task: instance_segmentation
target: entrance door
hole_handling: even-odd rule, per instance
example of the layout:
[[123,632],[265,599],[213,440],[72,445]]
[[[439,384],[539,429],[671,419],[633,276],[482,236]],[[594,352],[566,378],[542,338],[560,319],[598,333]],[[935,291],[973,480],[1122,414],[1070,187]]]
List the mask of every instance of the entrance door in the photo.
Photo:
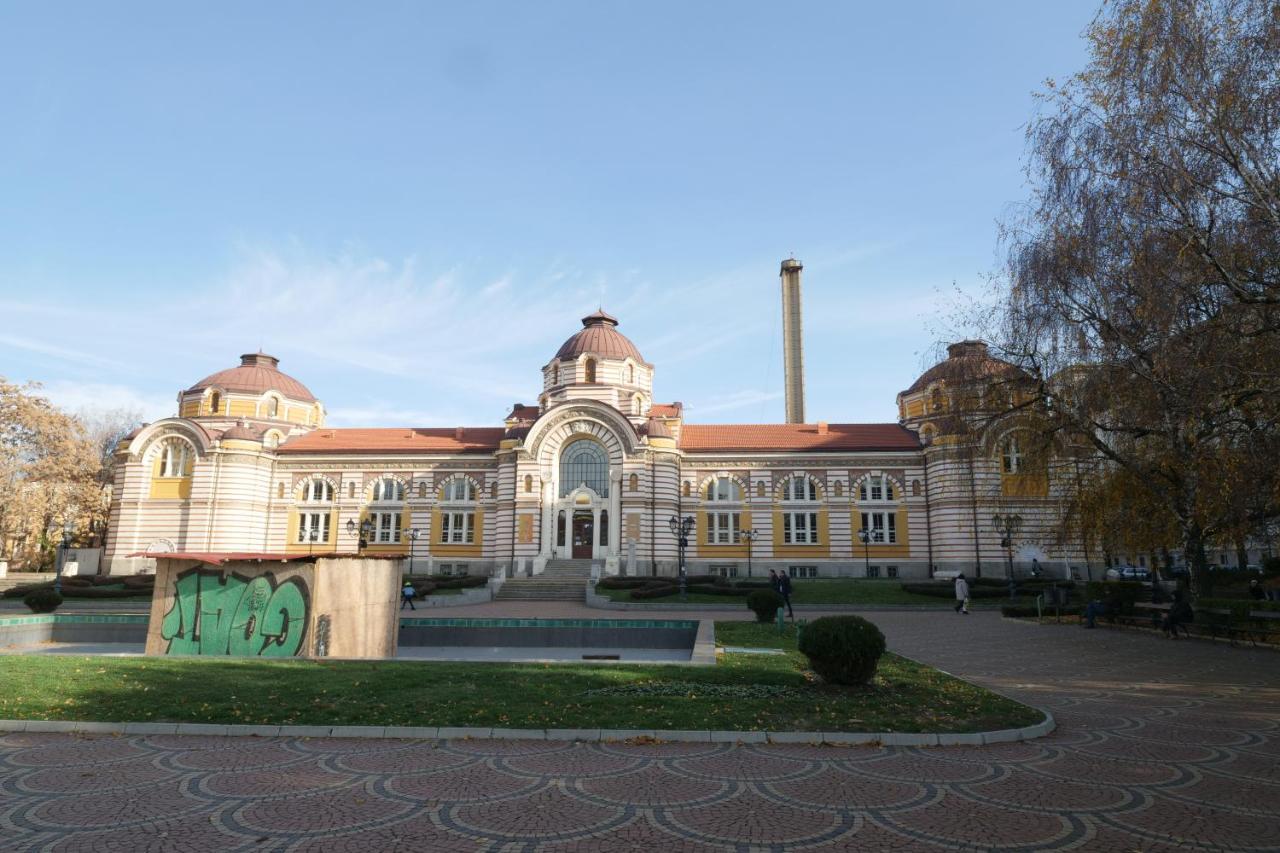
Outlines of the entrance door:
[[574,513],[572,529],[572,558],[577,559],[590,559],[593,555],[593,517],[591,513],[580,513]]

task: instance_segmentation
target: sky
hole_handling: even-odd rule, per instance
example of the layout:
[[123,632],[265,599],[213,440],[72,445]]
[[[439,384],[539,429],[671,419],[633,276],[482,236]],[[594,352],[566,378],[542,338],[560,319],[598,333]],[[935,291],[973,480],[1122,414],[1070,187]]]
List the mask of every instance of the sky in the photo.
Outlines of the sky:
[[139,3],[0,2],[0,377],[42,382],[46,396],[68,409],[135,409],[148,421],[175,414],[178,391],[262,348],[326,404],[330,426],[498,426],[513,402],[536,403],[543,366],[588,313],[603,306],[655,367],[655,401],[684,401],[688,422],[727,423],[783,421],[779,261],[802,260],[808,421],[889,422],[897,419],[895,396],[932,362],[965,299],[983,299],[999,260],[998,221],[1031,194],[1023,170],[1024,132],[1046,78],[1065,79],[1087,62],[1082,33],[1096,12],[1096,2],[555,2],[533,3]]

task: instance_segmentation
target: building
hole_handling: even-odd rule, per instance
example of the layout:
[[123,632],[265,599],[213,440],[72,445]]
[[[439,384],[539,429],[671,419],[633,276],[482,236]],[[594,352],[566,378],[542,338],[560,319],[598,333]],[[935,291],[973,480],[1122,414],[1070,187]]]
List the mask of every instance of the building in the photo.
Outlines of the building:
[[[1010,557],[1015,570],[1082,568],[1085,558],[1062,529],[1059,510],[1067,484],[1060,465],[1036,457],[1019,437],[1024,422],[1003,415],[1022,375],[974,341],[953,344],[947,357],[898,396],[899,423],[687,424],[681,403],[655,402],[655,368],[605,311],[596,311],[543,364],[537,405],[515,404],[500,425],[453,428],[336,429],[325,426],[325,408],[305,385],[281,371],[277,359],[259,352],[242,356],[241,365],[210,375],[178,394],[178,415],[147,425],[122,443],[105,560],[111,573],[145,571],[153,562],[139,552],[227,552],[412,554],[418,571],[538,574],[554,559],[591,559],[607,574],[676,573],[679,552],[670,519],[692,517],[686,557],[690,572],[744,576],[779,569],[801,577],[922,577],[959,570],[1003,577]],[[1014,514],[1023,522],[1004,546],[992,518]]]

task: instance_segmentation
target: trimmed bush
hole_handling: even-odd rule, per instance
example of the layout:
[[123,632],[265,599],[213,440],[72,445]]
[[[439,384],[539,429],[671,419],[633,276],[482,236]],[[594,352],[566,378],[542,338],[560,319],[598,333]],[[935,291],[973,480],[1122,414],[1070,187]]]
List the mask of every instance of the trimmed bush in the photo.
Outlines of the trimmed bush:
[[53,613],[63,602],[63,597],[50,586],[42,587],[30,590],[23,598],[24,603],[33,613]]
[[[955,595],[954,583],[949,582],[945,583],[929,582],[917,582],[915,583],[904,583],[900,585],[903,590],[911,593],[930,596],[939,598],[954,599]],[[1007,583],[1000,587],[990,586],[975,586],[971,583],[969,591],[971,599],[988,599],[1008,597]]]
[[152,596],[153,588],[129,588],[122,585],[110,586],[64,586],[62,595],[66,598],[85,599],[136,598],[148,598]]
[[809,660],[810,667],[828,683],[846,685],[865,685],[873,678],[880,658],[884,653],[886,646],[883,634],[875,625],[860,617],[850,615],[822,617],[807,624],[801,633],[798,648]]
[[770,582],[766,579],[758,580],[751,580],[736,580],[729,583],[732,587],[745,590],[760,589],[772,589]]
[[439,576],[432,575],[427,579],[434,584],[436,588],[445,589],[476,588],[487,585],[488,579],[485,575]]
[[758,589],[750,592],[746,598],[747,607],[755,613],[758,622],[765,623],[773,621],[779,608],[785,604],[783,597],[772,589]]
[[[1001,610],[1002,615],[1006,617],[1018,618],[1037,617],[1037,611],[1034,606],[1016,605],[1002,605]],[[1060,608],[1061,615],[1080,615],[1084,610],[1078,605],[1067,605]],[[1043,616],[1056,616],[1060,609],[1047,605],[1043,610]]]
[[736,597],[745,597],[752,591],[748,589],[741,589],[729,586],[717,584],[695,584],[687,586],[687,591],[691,593]]
[[606,576],[598,581],[597,586],[604,589],[632,589],[644,586],[652,582],[653,578],[637,577]]

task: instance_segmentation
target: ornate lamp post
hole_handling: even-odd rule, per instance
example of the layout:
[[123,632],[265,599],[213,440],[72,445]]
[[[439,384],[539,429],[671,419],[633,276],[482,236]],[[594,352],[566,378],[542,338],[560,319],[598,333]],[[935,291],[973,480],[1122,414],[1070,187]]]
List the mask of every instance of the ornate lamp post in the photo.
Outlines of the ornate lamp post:
[[747,542],[748,550],[748,578],[752,577],[752,563],[753,543],[759,536],[759,532],[754,529],[739,532],[739,537]]
[[1002,538],[1000,543],[1006,550],[1009,587],[1009,594],[1011,599],[1016,597],[1016,585],[1013,571],[1012,554],[1012,543],[1022,522],[1020,516],[1014,512],[1003,516],[999,514],[994,515],[992,521],[996,532],[1000,533]]
[[355,536],[358,530],[359,535],[358,546],[358,553],[362,552],[368,545],[369,540],[373,531],[373,525],[371,521],[366,518],[357,526],[354,520],[349,519],[346,525],[346,529],[349,535]]
[[311,556],[313,552],[314,543],[319,539],[319,530],[314,527],[308,530],[307,538],[308,540],[308,555]]
[[409,540],[409,574],[411,577],[414,573],[413,569],[414,553],[414,546],[417,540],[420,536],[421,532],[418,528],[411,528],[406,535]]
[[61,594],[62,588],[62,573],[66,558],[66,553],[69,547],[74,530],[74,524],[69,519],[63,524],[62,535],[55,560],[56,568],[54,586],[54,591]]
[[872,538],[872,534],[867,529],[863,528],[858,531],[858,539],[864,546],[864,577],[869,577],[869,544]]
[[682,601],[686,599],[687,576],[685,566],[685,549],[688,543],[688,535],[696,520],[691,516],[685,516],[681,518],[672,515],[669,519],[669,526],[673,534],[677,538],[678,554],[678,573],[680,593]]

